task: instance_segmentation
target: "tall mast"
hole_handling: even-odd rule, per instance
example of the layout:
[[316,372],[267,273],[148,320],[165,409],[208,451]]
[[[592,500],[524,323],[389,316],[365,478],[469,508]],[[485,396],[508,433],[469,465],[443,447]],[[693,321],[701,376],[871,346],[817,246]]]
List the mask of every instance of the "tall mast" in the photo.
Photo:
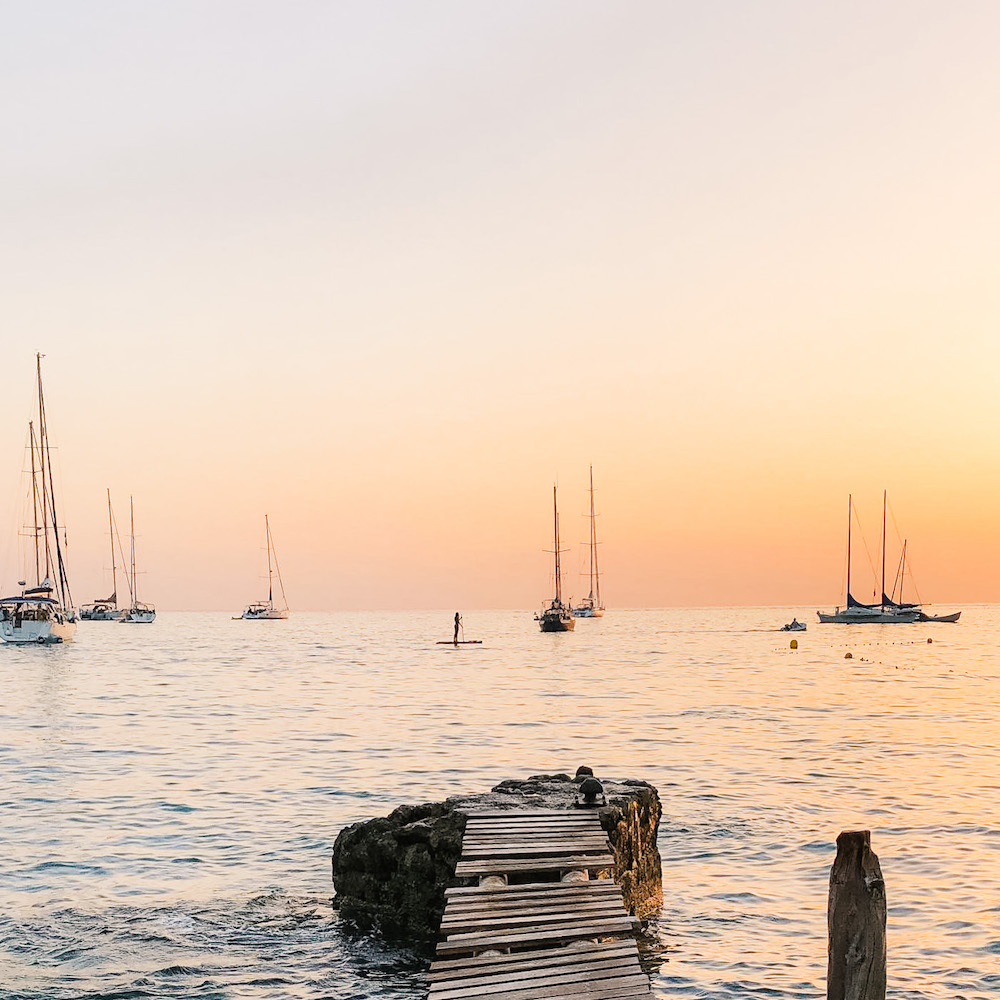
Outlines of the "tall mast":
[[40,584],[42,580],[39,538],[39,502],[36,461],[36,445],[33,421],[29,421],[29,444],[31,459],[31,473],[33,516],[33,539],[35,559],[35,585]]
[[[42,485],[41,497],[42,519],[42,533],[44,550],[45,578],[51,580],[51,552],[49,538],[49,494],[50,480],[51,470],[48,460],[48,448],[44,402],[40,365],[41,354],[36,355],[36,377],[38,400],[38,440],[40,473]],[[58,542],[58,534],[56,528],[56,538]]]
[[117,596],[116,567],[114,541],[114,529],[112,508],[110,496],[110,489],[107,487],[107,491],[109,514],[109,534],[112,562],[113,588],[112,599],[115,607],[117,608]]
[[133,498],[130,494],[130,551],[132,591],[133,604],[138,604],[137,589],[137,582],[135,556],[134,515],[134,503]]
[[268,515],[265,514],[266,541],[268,566],[269,593],[268,597],[269,603],[273,603],[272,569],[271,552],[271,538],[269,528]]
[[851,603],[850,583],[851,579],[851,547],[852,495],[849,493],[848,539],[847,548],[847,603],[849,607]]
[[591,578],[590,594],[591,602],[595,607],[601,607],[597,548],[595,510],[592,465],[590,465],[590,515],[591,537],[590,543],[591,553],[591,564],[590,568]]
[[559,537],[559,527],[556,497],[556,486],[554,483],[553,491],[554,527],[555,553],[555,602],[561,605],[561,575],[560,560]]
[[885,607],[885,560],[886,556],[885,552],[886,542],[886,518],[887,492],[884,488],[883,499],[882,547],[881,578],[881,590],[880,603]]

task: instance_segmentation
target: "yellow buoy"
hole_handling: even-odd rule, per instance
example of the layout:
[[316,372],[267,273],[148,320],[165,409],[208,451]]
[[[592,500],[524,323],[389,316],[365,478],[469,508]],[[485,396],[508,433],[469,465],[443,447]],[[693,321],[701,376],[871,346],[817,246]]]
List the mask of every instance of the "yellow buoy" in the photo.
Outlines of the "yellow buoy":
[[792,639],[790,642],[790,648],[793,649],[797,649],[798,647],[798,643],[796,639]]
[[853,654],[851,652],[847,652],[844,658],[847,659],[851,659],[853,658]]

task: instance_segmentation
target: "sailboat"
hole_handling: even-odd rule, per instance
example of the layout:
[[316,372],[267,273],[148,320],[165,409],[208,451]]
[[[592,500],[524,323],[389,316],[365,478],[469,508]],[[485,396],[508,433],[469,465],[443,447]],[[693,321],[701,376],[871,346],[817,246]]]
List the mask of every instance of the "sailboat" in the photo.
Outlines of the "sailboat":
[[130,607],[125,611],[120,620],[127,623],[152,623],[156,616],[155,608],[151,605],[139,601],[137,595],[137,578],[135,554],[134,513],[134,500],[130,495],[130,561],[129,584],[131,599]]
[[852,495],[849,495],[847,562],[847,603],[844,609],[837,607],[833,613],[817,612],[820,623],[911,623],[918,620],[920,614],[917,609],[900,605],[885,604],[885,552],[886,496],[884,492],[883,505],[882,557],[882,604],[865,604],[856,600],[851,593],[851,526],[853,511]]
[[552,600],[535,618],[539,623],[542,632],[563,632],[573,630],[575,626],[575,620],[567,604],[563,602],[561,592],[561,574],[559,536],[559,524],[556,494],[556,485],[553,490],[554,532],[555,545],[554,549],[555,585],[555,595]]
[[30,454],[30,497],[33,515],[32,539],[35,583],[29,586],[26,580],[18,581],[22,592],[16,596],[0,598],[0,641],[13,644],[51,644],[71,641],[75,634],[78,615],[73,606],[63,553],[56,502],[40,362],[42,356],[39,352],[36,356],[36,371],[38,414],[37,433],[34,421],[29,422],[28,443]]
[[111,596],[105,599],[96,599],[89,604],[82,605],[80,609],[80,619],[85,620],[120,620],[125,612],[117,606],[117,571],[115,551],[115,544],[117,533],[114,521],[109,487],[107,493],[109,517],[109,531],[113,588]]
[[[288,608],[269,526],[268,516],[265,514],[265,526],[268,566],[268,600],[251,603],[238,618],[247,619],[286,619],[288,615]],[[280,606],[276,605],[274,598],[273,578],[277,577],[282,600]]]
[[602,617],[605,611],[600,594],[600,589],[597,550],[596,525],[592,466],[590,467],[590,588],[588,596],[572,609],[572,614],[576,617]]

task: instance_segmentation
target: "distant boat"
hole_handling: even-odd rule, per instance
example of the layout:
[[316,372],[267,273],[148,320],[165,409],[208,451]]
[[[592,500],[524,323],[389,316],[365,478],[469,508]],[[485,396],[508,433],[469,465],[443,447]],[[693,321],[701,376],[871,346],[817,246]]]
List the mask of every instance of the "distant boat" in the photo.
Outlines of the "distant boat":
[[114,520],[109,488],[107,492],[109,519],[109,529],[113,590],[111,596],[105,599],[97,599],[89,604],[82,605],[80,609],[80,619],[85,620],[120,620],[124,614],[123,610],[118,608],[117,601],[117,573],[115,547],[117,532]]
[[155,608],[151,605],[139,601],[137,595],[137,578],[135,552],[134,514],[134,504],[133,499],[130,495],[130,561],[131,565],[129,586],[131,597],[130,606],[121,617],[121,621],[128,623],[152,623],[156,616]]
[[[847,564],[846,608],[837,607],[833,613],[816,612],[821,623],[850,623],[855,624],[878,623],[911,623],[918,620],[919,613],[916,609],[900,606],[881,604],[865,604],[856,600],[851,593],[851,532],[853,509],[852,495],[849,495]],[[883,567],[882,572],[884,601],[885,500],[884,496],[883,515]]]
[[808,629],[806,623],[797,621],[797,619],[793,618],[792,622],[786,624],[780,627],[780,631],[804,631]]
[[575,619],[568,606],[562,601],[561,584],[561,574],[559,536],[559,525],[556,494],[556,485],[553,489],[554,530],[555,547],[554,552],[555,580],[555,595],[551,602],[534,617],[539,623],[542,632],[562,632],[574,630],[575,625]]
[[43,645],[71,641],[75,634],[78,615],[73,606],[62,548],[65,539],[60,540],[60,531],[64,531],[58,520],[40,364],[41,354],[36,354],[36,371],[38,414],[37,438],[34,422],[29,422],[30,477],[30,495],[33,513],[33,555],[35,584],[29,586],[24,579],[18,583],[23,588],[20,595],[0,599],[0,640],[6,643]]
[[572,614],[576,617],[602,617],[605,609],[601,599],[598,564],[593,479],[592,466],[590,466],[590,588],[588,596],[572,609]]
[[[251,603],[238,618],[253,620],[261,620],[288,619],[288,607],[284,592],[275,552],[267,515],[265,515],[265,528],[268,564],[268,600]],[[274,598],[273,578],[277,577],[282,600],[280,605],[275,603]]]

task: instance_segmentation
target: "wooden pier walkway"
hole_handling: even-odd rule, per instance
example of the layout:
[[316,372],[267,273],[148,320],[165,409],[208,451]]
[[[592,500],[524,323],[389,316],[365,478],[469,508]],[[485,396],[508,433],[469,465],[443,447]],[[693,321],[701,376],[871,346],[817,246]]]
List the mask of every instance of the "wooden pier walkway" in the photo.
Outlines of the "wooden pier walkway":
[[596,811],[572,810],[480,811],[469,814],[456,876],[481,878],[478,886],[448,889],[436,959],[431,966],[429,1000],[540,1000],[544,998],[602,1000],[651,997],[649,981],[640,968],[634,934],[638,922],[625,912],[619,885],[603,875],[612,868],[614,860]]

